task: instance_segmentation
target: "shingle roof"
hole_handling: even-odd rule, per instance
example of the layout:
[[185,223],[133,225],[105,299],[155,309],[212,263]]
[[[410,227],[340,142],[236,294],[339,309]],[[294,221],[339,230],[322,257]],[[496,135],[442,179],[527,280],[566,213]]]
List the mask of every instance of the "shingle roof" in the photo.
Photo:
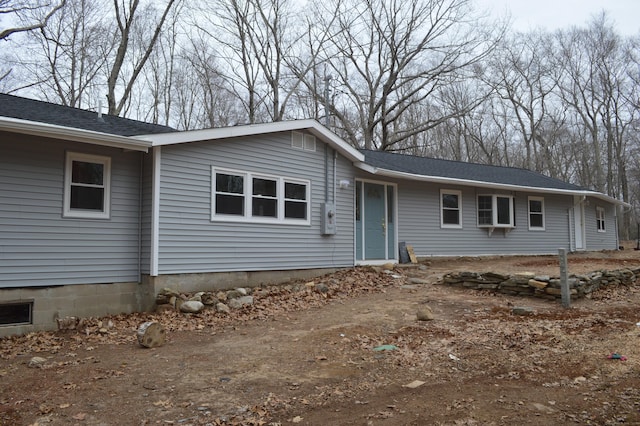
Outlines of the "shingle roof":
[[576,191],[586,190],[585,188],[575,185],[528,170],[518,168],[486,165],[438,159],[378,151],[360,150],[365,156],[365,163],[377,168],[423,176],[456,179],[539,188]]
[[80,109],[7,94],[0,94],[0,116],[50,124],[123,136],[131,136],[162,133],[175,132],[173,128],[161,125],[153,124],[105,114],[99,119],[97,113]]

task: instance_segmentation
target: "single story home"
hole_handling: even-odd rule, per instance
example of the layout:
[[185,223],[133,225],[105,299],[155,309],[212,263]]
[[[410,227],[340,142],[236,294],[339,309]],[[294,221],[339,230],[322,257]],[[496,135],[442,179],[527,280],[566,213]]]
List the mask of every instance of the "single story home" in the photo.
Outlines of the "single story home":
[[606,195],[522,169],[475,164],[355,149],[314,119],[185,131],[0,93],[0,336],[54,328],[58,318],[95,316],[152,309],[156,293],[165,286],[185,291],[218,289],[312,276],[353,265],[398,262],[400,242],[413,245],[417,257],[475,255],[552,254],[562,247],[572,251],[618,249],[617,210],[628,205]]

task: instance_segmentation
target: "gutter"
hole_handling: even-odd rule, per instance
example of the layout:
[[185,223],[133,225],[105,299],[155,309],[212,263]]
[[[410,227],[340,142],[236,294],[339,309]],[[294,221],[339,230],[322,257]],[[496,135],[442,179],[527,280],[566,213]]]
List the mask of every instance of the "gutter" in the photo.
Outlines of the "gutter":
[[70,141],[119,148],[136,151],[147,152],[152,145],[150,140],[117,135],[56,125],[37,122],[6,117],[0,117],[0,131],[5,131]]
[[500,189],[512,191],[525,191],[539,193],[586,196],[597,198],[620,206],[631,207],[628,203],[619,200],[599,192],[588,190],[573,190],[550,188],[546,188],[507,184],[494,183],[483,181],[423,175],[378,168],[365,163],[355,163],[356,167],[368,173],[376,175],[402,179],[435,183],[453,184],[457,185],[496,189]]

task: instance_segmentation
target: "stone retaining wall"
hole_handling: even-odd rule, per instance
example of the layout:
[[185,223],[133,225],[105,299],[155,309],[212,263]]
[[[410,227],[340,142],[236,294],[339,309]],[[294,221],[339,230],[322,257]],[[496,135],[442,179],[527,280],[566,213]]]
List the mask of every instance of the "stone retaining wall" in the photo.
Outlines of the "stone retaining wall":
[[[447,273],[437,284],[447,285],[479,290],[488,290],[510,295],[539,297],[549,299],[561,299],[561,285],[560,278],[526,272],[509,275],[490,272],[485,273],[465,272]],[[569,284],[572,297],[577,298],[587,297],[598,288],[610,285],[630,285],[640,278],[640,268],[635,269],[605,270],[596,271],[585,275],[569,275]]]

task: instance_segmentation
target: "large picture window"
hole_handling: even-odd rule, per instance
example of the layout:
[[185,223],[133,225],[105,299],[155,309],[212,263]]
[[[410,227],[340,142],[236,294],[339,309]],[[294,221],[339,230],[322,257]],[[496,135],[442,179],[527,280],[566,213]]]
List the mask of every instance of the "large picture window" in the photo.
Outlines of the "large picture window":
[[500,195],[479,195],[477,199],[478,217],[478,226],[483,227],[492,227],[510,228],[515,226],[514,202],[512,196]]
[[540,197],[528,197],[528,206],[529,228],[531,230],[545,230],[544,209],[544,198]]
[[109,157],[68,152],[66,156],[65,167],[64,202],[64,217],[103,219],[109,218],[110,210],[110,189],[111,161]]
[[213,193],[212,198],[212,220],[248,221],[263,222],[282,222],[304,224],[310,224],[309,193],[310,185],[308,181],[288,178],[212,168]]
[[440,190],[441,206],[441,227],[458,228],[462,228],[462,222],[461,191],[449,190]]

